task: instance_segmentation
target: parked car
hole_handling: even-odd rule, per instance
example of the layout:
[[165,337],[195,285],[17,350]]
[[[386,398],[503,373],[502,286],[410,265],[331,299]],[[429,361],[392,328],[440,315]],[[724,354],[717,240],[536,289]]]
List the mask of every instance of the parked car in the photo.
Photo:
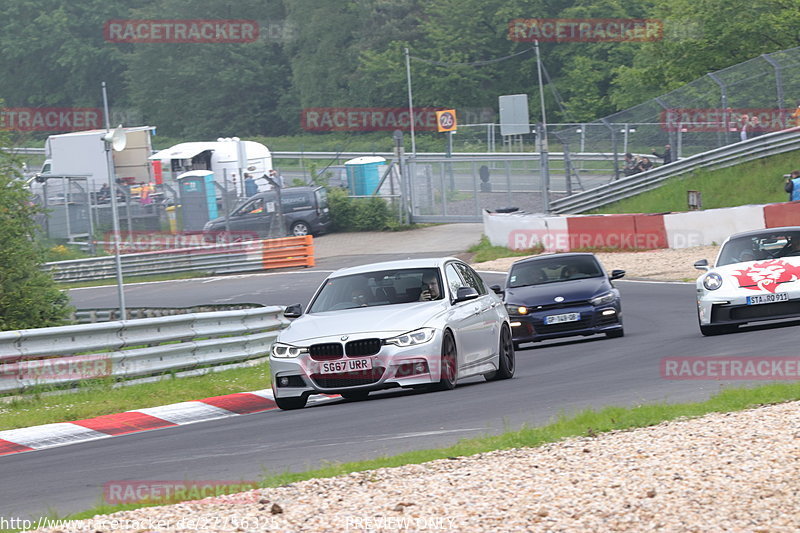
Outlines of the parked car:
[[284,316],[296,319],[279,334],[272,348],[270,362],[275,401],[281,409],[303,408],[311,394],[339,394],[347,399],[365,399],[370,391],[399,387],[446,390],[454,388],[458,380],[482,374],[487,380],[512,378],[515,361],[508,316],[499,297],[487,289],[482,279],[470,266],[455,258],[436,258],[387,262],[343,269],[331,274],[319,287],[305,312],[300,304],[287,307]]
[[[332,222],[329,210],[326,190],[322,187],[290,187],[281,190],[282,206],[286,233],[293,236],[318,235],[327,232]],[[247,232],[262,238],[275,233],[270,231],[272,225],[278,223],[275,217],[277,196],[274,190],[255,194],[234,208],[228,218],[228,227],[232,233]],[[225,216],[213,219],[206,224],[203,231],[208,234],[215,234],[226,231]]]
[[751,231],[732,235],[724,241],[713,268],[705,259],[696,262],[694,267],[706,271],[696,281],[698,318],[701,334],[714,335],[734,332],[740,325],[751,322],[800,317],[800,226],[793,226]]
[[523,343],[540,341],[553,338],[604,333],[607,337],[620,337],[624,335],[620,294],[611,281],[625,276],[624,270],[613,270],[609,276],[592,253],[560,253],[535,256],[515,262],[509,271],[504,292],[504,300],[511,322],[514,347],[518,348]]

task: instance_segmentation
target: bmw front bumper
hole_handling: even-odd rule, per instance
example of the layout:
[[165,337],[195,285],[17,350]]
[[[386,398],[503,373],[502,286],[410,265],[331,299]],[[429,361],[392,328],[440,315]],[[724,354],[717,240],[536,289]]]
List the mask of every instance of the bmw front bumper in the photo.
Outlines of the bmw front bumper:
[[[328,358],[313,357],[308,353],[292,358],[270,356],[273,394],[280,398],[288,398],[306,396],[314,394],[337,394],[350,391],[367,391],[401,387],[411,387],[436,383],[440,381],[440,369],[442,338],[442,332],[437,330],[432,339],[424,344],[402,347],[384,343],[377,354],[366,356],[347,356]],[[325,363],[353,361],[352,365],[357,368],[363,367],[363,361],[369,361],[369,369],[332,372],[325,368]],[[313,344],[329,344],[339,342],[339,337],[331,339],[315,339]]]

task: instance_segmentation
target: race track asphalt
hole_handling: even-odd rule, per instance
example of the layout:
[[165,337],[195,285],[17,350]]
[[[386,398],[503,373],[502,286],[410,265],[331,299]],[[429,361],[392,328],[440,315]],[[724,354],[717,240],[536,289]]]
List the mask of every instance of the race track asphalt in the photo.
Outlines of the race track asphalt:
[[[104,483],[125,480],[256,480],[264,473],[304,470],[329,462],[357,460],[452,444],[457,440],[545,423],[560,414],[613,405],[629,406],[649,402],[678,402],[705,399],[722,385],[714,381],[675,381],[660,378],[660,359],[675,356],[794,356],[797,352],[792,327],[796,325],[747,327],[737,334],[703,338],[697,329],[693,285],[620,281],[627,336],[617,339],[594,337],[550,341],[517,351],[517,375],[510,381],[486,383],[477,378],[445,393],[399,392],[374,393],[367,402],[338,401],[297,411],[270,411],[45,450],[0,457],[0,517],[36,517],[53,509],[61,514],[86,509],[101,502]],[[130,286],[127,290],[130,305],[192,305],[201,300],[249,301],[267,304],[306,303],[316,285],[327,273],[323,269],[293,273],[278,273]],[[113,306],[115,288],[73,290],[73,299],[82,304]],[[489,284],[502,281],[501,274],[481,273]]]

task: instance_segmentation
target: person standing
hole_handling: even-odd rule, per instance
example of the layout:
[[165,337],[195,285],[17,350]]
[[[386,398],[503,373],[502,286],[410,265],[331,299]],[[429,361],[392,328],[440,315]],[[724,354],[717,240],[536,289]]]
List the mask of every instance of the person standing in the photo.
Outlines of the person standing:
[[794,124],[789,123],[791,124],[787,125],[790,127],[795,127],[800,126],[800,100],[798,100],[797,103],[797,107],[794,111],[790,116],[790,118],[794,119]]
[[672,157],[671,148],[671,144],[667,144],[664,146],[664,150],[662,154],[657,153],[653,148],[652,154],[659,158],[663,159],[663,164],[666,165],[673,161]]
[[785,185],[785,190],[789,195],[789,201],[800,201],[800,170],[795,170],[787,177]]
[[624,160],[623,173],[625,177],[635,174],[640,171],[638,168],[639,160],[630,153],[626,153],[624,156]]
[[258,191],[258,187],[253,177],[248,173],[244,173],[244,182],[245,196],[250,197],[254,196]]
[[277,170],[273,169],[269,171],[269,172],[270,177],[275,181],[273,182],[277,183],[278,187],[283,188],[285,187],[285,181],[283,177]]
[[748,137],[748,131],[750,123],[749,120],[749,116],[746,114],[742,114],[740,117],[740,141],[745,141]]

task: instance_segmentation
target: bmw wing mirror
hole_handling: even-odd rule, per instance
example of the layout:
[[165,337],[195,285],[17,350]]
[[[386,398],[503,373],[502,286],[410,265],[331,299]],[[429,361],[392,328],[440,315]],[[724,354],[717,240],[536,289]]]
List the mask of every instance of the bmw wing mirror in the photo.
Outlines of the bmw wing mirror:
[[612,270],[610,277],[609,276],[610,280],[614,280],[622,278],[625,275],[626,271],[624,270],[614,269],[616,270]]
[[500,285],[496,284],[490,286],[490,289],[495,293],[502,296],[504,293],[504,291]]
[[694,267],[699,270],[701,270],[708,271],[710,267],[707,259],[703,259],[694,263]]
[[287,306],[284,312],[284,317],[289,318],[297,318],[301,316],[302,312],[302,304],[292,304],[294,305]]
[[472,300],[478,298],[479,294],[473,287],[464,286],[457,289],[456,297],[454,303],[458,303],[463,301]]

